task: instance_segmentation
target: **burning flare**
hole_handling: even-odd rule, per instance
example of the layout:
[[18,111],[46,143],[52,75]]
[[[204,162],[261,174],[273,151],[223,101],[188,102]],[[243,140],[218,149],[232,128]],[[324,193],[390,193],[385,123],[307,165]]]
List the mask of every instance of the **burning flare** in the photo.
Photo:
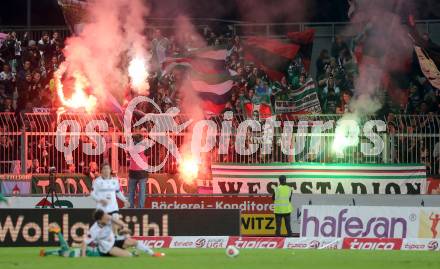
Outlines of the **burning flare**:
[[360,129],[356,119],[354,115],[349,115],[346,117],[350,117],[353,119],[346,119],[348,120],[343,119],[339,120],[336,127],[334,139],[332,147],[333,151],[339,156],[344,156],[344,150],[349,147],[357,146],[359,143],[359,139]]
[[139,94],[146,94],[146,92],[149,88],[148,82],[147,81],[148,75],[148,71],[147,64],[145,59],[141,57],[134,57],[130,62],[128,68],[128,73],[131,80],[131,84],[134,90]]
[[93,112],[96,106],[97,102],[97,98],[93,95],[89,95],[83,90],[89,86],[89,82],[81,73],[77,71],[73,73],[74,83],[74,90],[72,95],[70,98],[66,98],[64,94],[62,81],[60,80],[66,69],[64,65],[64,68],[60,68],[55,74],[55,82],[58,96],[63,106],[75,109],[84,108],[88,113]]
[[197,180],[199,169],[199,160],[198,162],[195,158],[188,156],[182,159],[179,165],[178,171],[179,169],[180,177],[187,183],[192,183],[196,178]]

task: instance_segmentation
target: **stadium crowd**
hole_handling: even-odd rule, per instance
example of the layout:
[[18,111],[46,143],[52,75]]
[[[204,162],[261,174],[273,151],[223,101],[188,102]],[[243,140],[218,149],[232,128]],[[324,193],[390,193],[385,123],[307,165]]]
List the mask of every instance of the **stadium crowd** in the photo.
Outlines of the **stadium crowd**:
[[55,71],[64,58],[62,51],[63,45],[63,41],[58,32],[53,32],[50,37],[49,32],[43,32],[40,41],[30,40],[26,32],[21,38],[15,32],[7,33],[5,40],[2,43],[0,49],[0,61],[2,68],[0,75],[0,112],[32,112],[34,107],[41,107],[48,108],[52,107],[55,92],[49,87],[49,83]]
[[[0,47],[0,63],[2,67],[0,74],[0,112],[31,112],[33,108],[50,108],[57,105],[54,88],[50,83],[54,73],[64,58],[62,50],[64,45],[64,41],[57,32],[49,33],[44,31],[39,41],[29,40],[27,33],[20,37],[14,31],[7,34]],[[267,103],[273,107],[275,101],[288,101],[293,90],[297,89],[302,86],[311,75],[305,69],[302,59],[298,56],[285,71],[285,77],[279,82],[271,81],[262,69],[252,63],[244,60],[244,47],[239,36],[233,36],[232,33],[218,34],[205,28],[202,35],[204,39],[203,45],[226,46],[230,52],[227,62],[227,68],[236,72],[238,76],[232,91],[231,97],[226,106],[226,110],[231,110],[238,114],[243,114],[243,103],[249,102],[254,104]],[[331,48],[321,50],[315,64],[316,68],[315,80],[323,114],[342,114],[350,110],[348,104],[354,93],[354,80],[359,72],[354,54],[354,48],[351,41],[345,40],[340,36],[336,36]],[[438,114],[440,102],[438,92],[420,72],[410,75],[408,102],[399,106],[392,103],[386,91],[382,91],[385,107],[378,113],[384,115],[390,112],[399,114],[424,115],[431,113]],[[160,30],[156,30],[150,40],[153,58],[153,62],[166,57],[184,54],[200,45],[196,38],[190,35],[178,41],[174,36],[168,37],[163,36]],[[173,73],[160,78],[160,72],[151,72],[149,79],[150,89],[150,95],[165,109],[171,106],[178,106],[180,99],[176,86],[179,82]],[[135,93],[132,91],[127,93],[127,99],[132,98]],[[165,55],[157,55],[157,51],[162,51]],[[259,95],[269,93],[270,97]],[[425,33],[424,37],[428,40],[429,36]]]
[[[0,48],[0,61],[2,68],[0,75],[0,112],[31,112],[36,108],[57,108],[56,93],[51,81],[53,74],[64,59],[63,52],[64,41],[57,32],[50,33],[44,32],[39,41],[29,40],[27,33],[20,37],[12,31],[7,35]],[[226,62],[227,68],[236,72],[238,76],[234,83],[230,99],[226,105],[225,110],[233,111],[237,115],[245,115],[244,106],[248,103],[255,105],[266,104],[273,109],[276,101],[289,101],[293,91],[303,86],[311,76],[307,71],[301,58],[297,57],[290,64],[283,78],[280,82],[270,80],[263,70],[252,63],[244,60],[244,47],[240,38],[229,33],[221,34],[205,29],[202,34],[204,44],[216,46],[226,46],[230,53]],[[354,81],[358,73],[352,42],[337,35],[330,49],[323,49],[315,63],[316,69],[315,84],[323,114],[342,114],[350,111],[349,103],[354,93]],[[407,104],[396,106],[383,90],[384,107],[377,113],[387,121],[389,133],[439,133],[439,124],[433,115],[439,113],[440,99],[438,92],[420,73],[412,73]],[[156,66],[156,71],[151,72],[149,77],[150,95],[164,111],[173,106],[179,106],[182,98],[178,90],[180,83],[178,73],[172,72],[161,78],[158,62],[165,57],[180,55],[200,46],[200,41],[190,35],[178,39],[173,36],[165,37],[160,30],[156,30],[150,40],[152,52],[152,66]],[[437,139],[416,139],[402,137],[393,142],[399,154],[393,154],[393,162],[425,162],[437,173],[440,160],[440,146]],[[28,155],[33,162],[28,171],[36,173],[47,172],[50,156],[55,156],[53,142],[43,137],[31,141]],[[97,170],[96,164],[101,162],[105,156],[95,160],[77,157],[75,163],[69,166],[62,164],[58,171],[93,173]],[[0,154],[7,152],[13,153],[19,142],[9,136],[1,136]],[[285,157],[266,157],[256,156],[246,162],[284,160]],[[423,115],[423,121],[415,117],[410,120],[404,120],[394,114],[404,114]],[[303,156],[301,161],[319,161],[317,157]],[[135,96],[135,92],[128,89],[125,99],[129,100]],[[234,157],[226,156],[222,161],[233,161]],[[7,156],[9,160],[15,160],[18,156]],[[150,112],[151,108],[145,107],[143,112]],[[157,155],[166,154],[160,150]],[[171,165],[171,169],[175,171],[175,165]],[[259,118],[258,113],[252,116]],[[163,55],[156,54],[163,51]],[[321,161],[328,160],[323,157]]]

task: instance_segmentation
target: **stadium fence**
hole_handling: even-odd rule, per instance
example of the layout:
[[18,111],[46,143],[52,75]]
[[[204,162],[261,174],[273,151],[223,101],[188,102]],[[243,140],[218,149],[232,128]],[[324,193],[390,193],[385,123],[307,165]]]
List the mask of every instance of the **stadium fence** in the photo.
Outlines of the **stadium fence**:
[[[359,143],[348,147],[342,153],[336,154],[332,145],[335,135],[335,128],[342,115],[293,115],[289,116],[277,116],[281,126],[271,128],[272,125],[265,125],[265,121],[261,120],[261,131],[248,131],[244,143],[258,145],[259,149],[256,153],[246,156],[238,154],[234,147],[237,136],[237,127],[245,118],[237,116],[232,119],[232,130],[230,136],[230,147],[225,154],[219,154],[219,146],[222,117],[211,117],[217,126],[216,144],[213,150],[200,156],[208,170],[210,162],[223,163],[262,163],[283,162],[288,163],[305,162],[328,163],[422,163],[426,165],[428,175],[438,175],[440,166],[440,117],[433,115],[392,115],[387,118],[367,117],[358,120],[360,128]],[[126,143],[123,127],[123,116],[119,114],[47,113],[0,113],[0,174],[48,173],[49,167],[56,167],[56,172],[79,173],[98,170],[101,163],[105,160],[110,162],[115,172],[126,174],[129,166],[129,154],[117,145]],[[375,131],[384,142],[384,147],[380,154],[369,156],[362,153],[361,143],[371,143],[362,130],[367,120],[380,120],[386,123],[386,130],[382,132]],[[87,155],[82,151],[86,143],[97,144],[90,139],[85,129],[87,124],[93,120],[99,120],[107,122],[108,130],[98,132],[106,142],[105,150],[99,155]],[[77,133],[68,129],[64,138],[64,146],[78,140],[78,144],[70,154],[63,154],[56,149],[57,125],[64,120],[73,120],[78,122],[80,129]],[[167,134],[182,152],[191,138],[191,132],[187,129],[180,133],[174,132],[169,119],[163,118],[158,124],[168,130]],[[159,164],[167,156],[167,149],[157,143],[149,150],[150,164]],[[158,173],[177,173],[177,161],[170,155],[165,165]],[[132,134],[139,133],[146,138],[154,125],[152,122],[147,122],[135,130],[131,130]],[[290,139],[292,154],[285,155],[280,143]],[[290,122],[292,136],[283,135],[283,129],[288,121]],[[181,115],[173,119],[178,125],[188,119]],[[74,164],[66,164],[70,157]],[[264,155],[261,150],[264,146],[267,150]]]

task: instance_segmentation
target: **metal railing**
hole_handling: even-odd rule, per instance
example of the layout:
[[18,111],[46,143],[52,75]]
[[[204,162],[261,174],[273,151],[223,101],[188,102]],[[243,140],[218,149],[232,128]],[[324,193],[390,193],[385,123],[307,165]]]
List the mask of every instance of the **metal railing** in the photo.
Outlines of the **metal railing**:
[[[276,38],[285,38],[285,34],[290,31],[303,31],[306,29],[312,28],[316,30],[315,37],[321,38],[325,37],[334,39],[335,35],[341,34],[349,26],[350,22],[298,22],[294,23],[290,22],[282,23],[242,23],[231,23],[235,33],[244,37],[248,36],[263,35]],[[436,30],[438,34],[440,24],[440,20],[416,20],[416,27],[423,32],[432,33]]]
[[[274,23],[254,23],[232,20],[226,20],[211,18],[196,18],[191,20],[194,25],[197,29],[203,29],[213,24],[229,25],[233,32],[243,37],[261,35],[277,38],[285,38],[285,34],[290,31],[302,31],[309,28],[316,29],[315,37],[322,38],[329,38],[333,39],[335,35],[343,33],[350,22],[296,22]],[[33,26],[29,29],[25,26],[0,25],[0,32],[7,32],[14,31],[18,33],[30,32],[32,39],[39,39],[43,31],[50,31],[48,32],[58,31],[64,38],[70,34],[67,26]],[[165,18],[151,18],[147,20],[146,29],[148,33],[153,29],[162,29],[172,33],[177,28],[175,25],[175,19]],[[416,20],[416,26],[420,31],[432,34],[439,35],[440,20]]]
[[[215,147],[207,153],[201,155],[207,170],[212,162],[251,163],[290,162],[353,163],[421,163],[426,164],[428,175],[440,175],[440,117],[434,116],[390,115],[386,118],[365,117],[357,120],[361,130],[358,143],[345,149],[342,153],[336,153],[333,147],[336,126],[342,115],[295,115],[288,117],[277,116],[281,126],[272,128],[261,121],[261,129],[257,131],[248,131],[244,140],[238,141],[237,128],[246,119],[242,117],[234,117],[231,122],[232,128],[230,132],[221,132],[223,117],[210,118],[216,123],[218,133],[215,138]],[[11,113],[0,113],[0,173],[46,173],[49,167],[54,166],[58,172],[70,172],[96,174],[99,170],[99,165],[105,160],[111,162],[113,169],[119,174],[127,174],[130,155],[117,144],[126,144],[121,115],[113,114],[99,114],[91,115],[73,114],[55,115],[47,113],[28,113],[17,116]],[[386,131],[374,130],[383,142],[383,149],[378,155],[366,155],[361,145],[372,141],[361,129],[368,120],[383,120],[386,124]],[[95,148],[97,142],[90,138],[90,133],[85,132],[85,125],[92,120],[104,120],[109,127],[107,131],[96,131],[107,143],[102,153],[94,155],[86,155],[83,150],[89,142]],[[77,142],[77,146],[69,155],[58,151],[56,147],[57,127],[60,122],[67,119],[79,122],[80,131],[71,133],[62,138],[65,146]],[[166,133],[181,151],[191,138],[191,133],[188,129],[181,133],[170,131]],[[158,164],[164,160],[168,149],[156,143],[149,151],[149,164]],[[257,151],[249,155],[240,155],[236,149],[237,143],[244,143],[247,147],[253,143],[258,147]],[[177,173],[177,161],[170,155],[160,173]],[[148,136],[154,126],[151,122],[147,122],[131,132]],[[219,148],[221,136],[230,136],[230,142],[222,152]],[[187,120],[181,116],[175,119],[179,123]],[[72,164],[68,164],[67,160],[72,160]],[[163,121],[164,125],[170,123]]]

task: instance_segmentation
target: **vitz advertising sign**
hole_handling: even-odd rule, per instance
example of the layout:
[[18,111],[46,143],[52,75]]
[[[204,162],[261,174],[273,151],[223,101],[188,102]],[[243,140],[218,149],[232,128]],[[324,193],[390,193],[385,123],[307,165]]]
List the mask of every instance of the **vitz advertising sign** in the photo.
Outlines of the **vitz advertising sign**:
[[[155,196],[147,198],[145,206],[148,208],[157,209],[241,209],[241,235],[252,236],[259,236],[263,235],[268,236],[275,236],[275,218],[273,212],[274,207],[272,197],[268,195],[260,196],[230,196],[220,195],[218,196],[164,196]],[[288,234],[284,226],[282,226],[281,234]]]
[[366,238],[434,238],[438,236],[439,227],[437,218],[440,212],[438,208],[420,207],[385,207],[363,206],[303,206],[302,210],[301,225],[301,237],[339,237]]

